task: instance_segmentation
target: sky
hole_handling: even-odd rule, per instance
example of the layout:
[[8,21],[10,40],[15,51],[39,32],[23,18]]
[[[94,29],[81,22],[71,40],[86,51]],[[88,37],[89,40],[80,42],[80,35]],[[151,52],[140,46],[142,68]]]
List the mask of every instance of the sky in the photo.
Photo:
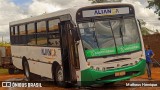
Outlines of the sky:
[[33,1],[31,0],[9,0],[15,3],[17,5],[22,5],[27,3],[31,3]]
[[[28,17],[40,15],[46,12],[47,13],[54,12],[63,9],[75,6],[87,4],[91,4],[92,3],[87,0],[0,0],[0,42],[2,38],[3,35],[5,41],[9,42],[9,22],[21,19],[28,18]],[[160,21],[157,20],[158,16],[158,15],[155,14],[153,9],[149,9],[145,7],[148,5],[147,0],[124,0],[121,2],[127,3],[131,3],[134,7],[135,5],[136,15],[138,19],[142,19],[147,23],[146,26],[148,28],[155,31],[157,28],[160,32]]]

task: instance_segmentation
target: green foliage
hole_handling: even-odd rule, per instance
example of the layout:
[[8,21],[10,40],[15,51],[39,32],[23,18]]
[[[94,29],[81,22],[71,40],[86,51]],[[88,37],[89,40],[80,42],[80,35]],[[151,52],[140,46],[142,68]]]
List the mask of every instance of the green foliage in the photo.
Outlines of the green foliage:
[[142,27],[141,29],[142,35],[149,35],[150,33],[149,34],[149,29],[145,27]]
[[143,19],[142,19],[137,20],[141,23],[141,29],[142,35],[148,35],[152,33],[153,34],[159,33],[158,30],[156,32],[145,27],[146,23]]
[[4,69],[0,68],[0,75],[4,74],[8,74],[8,69]]
[[148,35],[152,33],[152,34],[156,34],[160,32],[156,31],[154,31],[149,29],[145,27],[142,27],[141,29],[142,35]]
[[141,25],[144,26],[146,25],[146,22],[144,20],[140,20]]
[[148,1],[149,5],[148,4],[147,8],[155,8],[155,12],[157,15],[158,13],[160,17],[160,0],[150,0]]
[[5,43],[0,42],[0,47],[5,46],[10,46],[10,43],[5,42]]

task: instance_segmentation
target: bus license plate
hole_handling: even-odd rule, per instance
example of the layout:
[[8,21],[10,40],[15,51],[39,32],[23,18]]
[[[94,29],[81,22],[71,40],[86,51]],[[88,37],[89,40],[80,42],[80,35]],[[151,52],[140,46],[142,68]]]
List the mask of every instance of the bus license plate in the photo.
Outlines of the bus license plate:
[[116,72],[115,75],[116,76],[122,76],[126,75],[126,72],[124,71],[120,72]]

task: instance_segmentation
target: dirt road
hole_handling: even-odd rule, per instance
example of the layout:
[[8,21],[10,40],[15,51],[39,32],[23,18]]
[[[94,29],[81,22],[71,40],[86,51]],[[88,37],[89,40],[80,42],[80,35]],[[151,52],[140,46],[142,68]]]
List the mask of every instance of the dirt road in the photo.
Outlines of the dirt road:
[[[87,88],[87,90],[90,89],[96,89],[103,90],[101,89],[105,90],[107,89],[108,90],[114,89],[115,90],[160,90],[160,86],[158,87],[125,87],[124,83],[120,82],[116,83],[115,84],[110,86],[111,85],[98,87],[91,88]],[[0,90],[70,90],[70,89],[74,90],[77,89],[75,90],[80,89],[84,89],[86,90],[86,88],[77,88],[79,87],[73,88],[69,88],[69,89],[58,87],[53,85],[53,87],[49,87],[35,88],[4,88],[0,87]],[[24,80],[25,76],[24,78],[24,75],[20,74],[16,75],[10,75],[6,74],[4,75],[0,75],[0,81],[5,81],[9,80],[13,81],[16,80],[14,81],[19,80]],[[152,68],[152,80],[150,81],[154,81],[152,82],[156,81],[160,82],[160,68]],[[147,77],[147,74],[146,74],[144,75],[143,75],[139,77],[134,78],[128,81],[142,81],[146,82],[149,81]]]

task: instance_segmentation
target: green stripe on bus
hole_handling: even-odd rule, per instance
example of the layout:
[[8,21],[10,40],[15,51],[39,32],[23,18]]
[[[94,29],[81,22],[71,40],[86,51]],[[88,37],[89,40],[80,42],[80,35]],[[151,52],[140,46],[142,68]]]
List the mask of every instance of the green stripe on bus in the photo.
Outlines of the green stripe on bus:
[[88,57],[100,56],[107,55],[116,54],[116,48],[114,47],[110,47],[112,48],[105,48],[99,49],[87,50],[85,51],[85,55]]
[[[85,53],[86,57],[92,57],[99,56],[110,55],[117,54],[116,49],[115,47],[112,47],[108,48],[104,48],[89,50],[85,50]],[[138,50],[142,49],[141,48],[141,43],[134,43],[136,44],[122,45],[117,47],[118,54],[130,52]]]
[[121,45],[123,46],[119,46],[118,45],[117,50],[119,54],[123,53],[130,52],[138,50],[142,49],[141,48],[141,43],[135,43],[136,44],[123,45],[125,46]]

